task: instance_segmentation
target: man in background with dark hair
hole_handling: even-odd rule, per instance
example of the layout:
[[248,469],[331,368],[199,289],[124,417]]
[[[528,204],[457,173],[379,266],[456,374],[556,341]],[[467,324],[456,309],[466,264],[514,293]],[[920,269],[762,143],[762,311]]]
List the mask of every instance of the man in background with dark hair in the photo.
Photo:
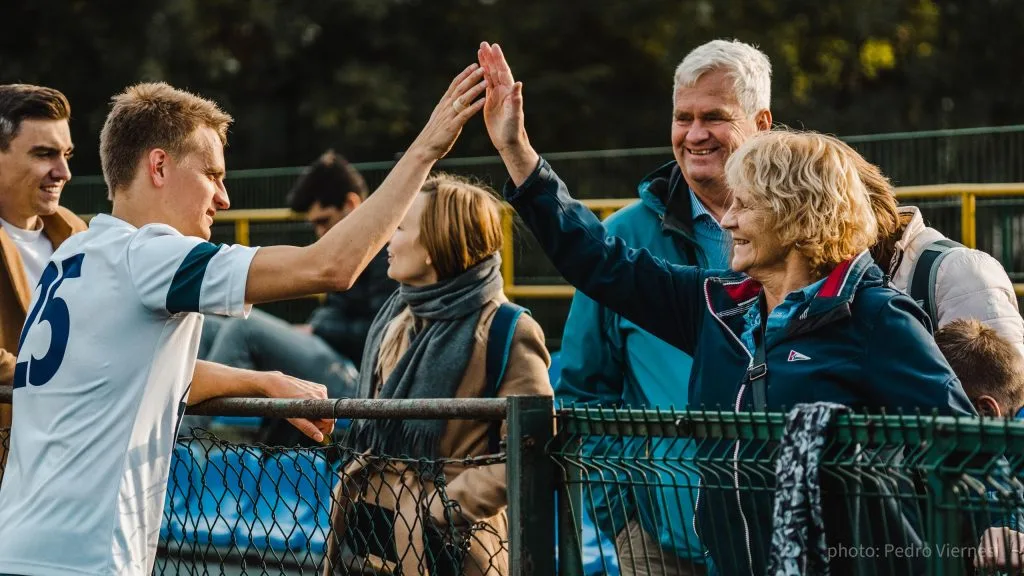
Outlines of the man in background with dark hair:
[[[22,84],[0,85],[0,384],[11,385],[14,375],[20,335],[32,294],[51,255],[69,236],[86,228],[85,223],[68,210],[59,206],[62,189],[71,177],[69,162],[73,148],[69,125],[70,105],[63,93],[51,88]],[[9,427],[11,423],[11,405],[0,405],[0,427]]]
[[312,226],[317,236],[321,237],[331,228],[359,206],[362,201],[368,196],[369,190],[363,177],[346,159],[332,150],[328,150],[309,167],[297,182],[288,195],[288,203],[291,210],[306,214],[306,219]]
[[[331,398],[353,396],[358,369],[370,324],[380,308],[397,286],[387,275],[387,251],[381,250],[348,291],[327,294],[323,303],[312,312],[307,324],[293,325],[256,309],[246,320],[207,317],[200,358],[234,367],[267,371],[277,370],[291,376],[325,385]],[[305,213],[318,238],[355,210],[370,193],[363,178],[341,155],[329,150],[309,166],[288,195],[288,202],[292,210]],[[303,436],[283,421],[267,420],[265,440],[269,443],[289,445],[305,441]],[[182,428],[183,432],[203,421],[190,418]]]

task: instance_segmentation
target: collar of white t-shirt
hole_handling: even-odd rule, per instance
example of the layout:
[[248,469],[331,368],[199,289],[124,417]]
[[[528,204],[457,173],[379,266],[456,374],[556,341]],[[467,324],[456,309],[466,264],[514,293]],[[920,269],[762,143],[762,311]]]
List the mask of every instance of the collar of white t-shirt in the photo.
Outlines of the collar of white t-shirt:
[[14,241],[22,260],[29,287],[34,288],[39,280],[54,251],[51,241],[43,232],[42,221],[37,230],[28,230],[20,228],[0,218],[0,225]]

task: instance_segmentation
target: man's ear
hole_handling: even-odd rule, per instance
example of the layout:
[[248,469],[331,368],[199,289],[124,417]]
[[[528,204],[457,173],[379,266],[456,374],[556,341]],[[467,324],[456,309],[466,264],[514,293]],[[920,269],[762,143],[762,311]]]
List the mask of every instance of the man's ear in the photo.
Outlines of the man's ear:
[[756,114],[754,120],[758,131],[767,131],[771,129],[773,120],[771,111],[767,109],[763,109]]
[[169,155],[162,149],[157,148],[150,151],[146,158],[146,175],[151,181],[154,187],[161,188],[166,184]]
[[1004,416],[998,402],[990,396],[986,395],[982,395],[974,400],[975,406],[980,415],[991,418],[1000,418]]

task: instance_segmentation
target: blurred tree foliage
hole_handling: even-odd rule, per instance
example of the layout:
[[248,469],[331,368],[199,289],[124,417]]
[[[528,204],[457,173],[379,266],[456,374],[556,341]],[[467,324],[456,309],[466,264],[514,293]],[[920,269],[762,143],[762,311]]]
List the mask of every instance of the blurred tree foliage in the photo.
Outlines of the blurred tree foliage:
[[[58,87],[71,98],[74,110],[73,133],[80,152],[74,164],[78,174],[98,172],[96,144],[110,95],[139,80],[164,80],[215,99],[236,117],[229,150],[229,168],[303,164],[331,145],[358,161],[389,158],[408,144],[453,75],[473,58],[480,39],[500,42],[526,89],[529,128],[535,145],[546,151],[668,144],[672,75],[677,62],[697,44],[723,36],[758,44],[774,61],[773,111],[778,122],[844,134],[1018,123],[1024,121],[1024,3],[1020,0],[749,0],[729,2],[705,0],[538,1],[534,0],[165,0],[159,3],[130,0],[2,0],[4,34],[0,36],[0,82],[32,82]],[[453,154],[491,154],[480,125],[471,126]]]

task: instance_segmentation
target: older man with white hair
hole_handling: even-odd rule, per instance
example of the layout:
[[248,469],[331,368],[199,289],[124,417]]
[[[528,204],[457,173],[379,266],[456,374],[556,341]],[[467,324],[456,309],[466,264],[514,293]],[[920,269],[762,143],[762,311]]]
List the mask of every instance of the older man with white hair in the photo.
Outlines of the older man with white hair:
[[[668,261],[714,269],[727,269],[731,240],[719,223],[732,199],[723,168],[731,153],[751,136],[772,126],[770,109],[771,67],[768,57],[753,46],[737,41],[715,40],[693,49],[677,67],[674,80],[671,140],[675,160],[656,169],[638,185],[639,200],[612,216],[607,222],[609,232]],[[561,357],[563,369],[554,390],[565,404],[655,408],[686,408],[691,357],[578,292],[573,301],[563,336]],[[645,478],[630,478],[647,485],[616,493],[610,486],[594,486],[594,513],[600,532],[615,536],[620,569],[625,574],[704,574],[706,569],[700,543],[692,528],[696,475],[679,472],[656,474],[648,471]],[[665,443],[664,450],[654,446],[655,458],[679,458],[688,448],[680,443]],[[622,456],[651,447],[625,444]]]

